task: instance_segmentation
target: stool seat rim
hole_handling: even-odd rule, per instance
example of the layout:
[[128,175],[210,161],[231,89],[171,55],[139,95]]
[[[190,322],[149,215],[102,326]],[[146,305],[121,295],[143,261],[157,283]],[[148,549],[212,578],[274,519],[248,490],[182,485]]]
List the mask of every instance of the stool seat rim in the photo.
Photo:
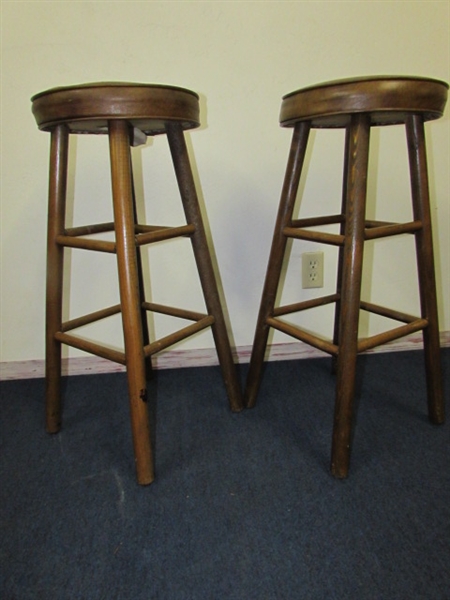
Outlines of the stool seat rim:
[[184,129],[193,129],[200,125],[199,95],[186,88],[171,85],[150,83],[135,83],[114,81],[89,83],[52,88],[34,95],[31,99],[33,115],[40,130],[51,131],[58,125],[66,125],[70,133],[83,134],[108,134],[109,122],[116,120],[127,120],[132,127],[140,129],[147,135],[154,135],[166,133],[168,123],[177,123]]
[[283,100],[302,92],[306,92],[312,90],[343,85],[355,84],[361,82],[380,82],[384,81],[389,82],[399,81],[422,82],[428,82],[438,84],[443,86],[447,89],[449,89],[449,84],[442,80],[434,78],[417,76],[409,76],[401,75],[397,76],[393,75],[377,75],[375,76],[365,76],[350,78],[345,78],[321,82],[297,89],[284,95],[282,98]]
[[357,113],[370,113],[372,125],[390,125],[405,122],[408,114],[421,114],[425,121],[436,119],[442,116],[446,104],[449,86],[446,82],[428,77],[408,76],[378,75],[329,81],[299,89],[283,96],[279,123],[284,127],[291,127],[300,121],[310,121],[313,128],[333,128],[346,127],[350,121],[350,115]]
[[195,92],[189,89],[180,86],[176,86],[168,84],[144,83],[138,82],[110,81],[105,81],[103,82],[89,82],[64,86],[59,86],[51,88],[35,94],[31,98],[31,102],[33,102],[37,99],[54,93],[76,90],[85,90],[101,88],[142,88],[168,90],[184,92],[190,94],[199,100],[199,95]]

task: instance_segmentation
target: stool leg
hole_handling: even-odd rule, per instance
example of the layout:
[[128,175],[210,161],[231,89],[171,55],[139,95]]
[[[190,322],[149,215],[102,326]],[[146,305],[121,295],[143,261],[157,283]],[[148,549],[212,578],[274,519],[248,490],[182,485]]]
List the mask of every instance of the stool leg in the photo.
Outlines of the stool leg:
[[332,475],[341,478],[347,477],[349,465],[353,402],[354,395],[358,339],[358,328],[364,239],[366,193],[370,130],[370,119],[368,115],[360,114],[352,116],[349,134],[346,211],[346,228],[343,257],[339,342],[335,409],[331,464]]
[[[142,262],[142,249],[138,248],[136,256],[137,260],[138,278],[140,294],[140,306],[145,300],[145,292]],[[134,224],[138,223],[138,219],[136,198],[133,173],[132,162],[131,149],[129,146],[129,159],[131,184],[133,203],[133,210]],[[141,317],[143,342],[144,347],[150,344],[150,338],[147,317],[147,309],[141,308]],[[149,357],[145,360],[146,374],[146,380],[149,381],[153,378],[153,373],[151,357]]]
[[412,200],[413,204],[414,219],[422,221],[422,228],[415,235],[419,285],[422,317],[428,320],[428,326],[423,330],[423,334],[428,400],[429,417],[432,422],[438,424],[443,423],[445,417],[440,356],[440,348],[435,273],[429,195],[426,152],[424,128],[422,117],[418,115],[411,115],[406,118],[406,128],[409,156]]
[[142,330],[138,265],[134,226],[134,215],[129,154],[129,131],[127,122],[119,120],[109,122],[109,131],[111,170],[118,269],[125,349],[132,431],[138,483],[143,485],[151,483],[154,479],[152,453],[151,448],[146,384],[145,361]]
[[281,198],[273,238],[257,323],[246,386],[245,396],[246,406],[250,408],[255,405],[263,369],[264,357],[269,331],[267,323],[267,318],[272,315],[276,298],[287,241],[286,237],[283,233],[284,228],[290,224],[295,203],[309,135],[310,127],[309,122],[295,124]]
[[61,418],[61,343],[55,339],[55,333],[61,329],[62,315],[63,259],[64,248],[56,243],[56,236],[64,233],[67,180],[68,150],[69,134],[66,125],[59,125],[52,131],[51,138],[49,189],[47,248],[46,314],[46,427],[48,432],[55,433],[60,430]]
[[187,221],[195,226],[195,233],[191,236],[191,241],[208,313],[214,317],[212,331],[229,399],[231,410],[237,412],[243,409],[242,395],[232,355],[213,268],[208,246],[199,204],[183,131],[180,125],[176,123],[169,123],[167,127],[168,140],[181,197]]
[[[343,174],[342,194],[341,211],[341,215],[345,215],[346,211],[347,188],[348,172],[348,165],[349,147],[351,136],[351,131],[350,127],[347,127],[345,137],[344,163]],[[342,281],[344,258],[344,248],[341,244],[338,253],[337,278],[336,293],[340,296],[342,288]],[[336,301],[335,310],[333,342],[334,345],[339,346],[340,313],[341,309],[341,301],[340,299]],[[337,368],[337,356],[332,356],[332,372],[336,374]],[[340,225],[340,234],[345,236],[345,219]]]

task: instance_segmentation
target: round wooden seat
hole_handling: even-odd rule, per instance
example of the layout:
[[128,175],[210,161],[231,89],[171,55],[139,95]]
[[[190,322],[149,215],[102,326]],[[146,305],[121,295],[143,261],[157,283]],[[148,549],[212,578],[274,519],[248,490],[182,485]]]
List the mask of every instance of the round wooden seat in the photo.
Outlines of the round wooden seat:
[[92,133],[97,134],[108,133],[108,121],[121,119],[129,121],[133,125],[149,135],[165,133],[167,122],[178,122],[184,130],[199,127],[199,99],[196,93],[180,87],[160,85],[119,82],[100,82],[49,89],[32,97],[32,110],[39,128],[45,131],[49,131],[58,124],[66,124],[72,133]]
[[371,125],[382,125],[404,123],[408,114],[421,114],[425,121],[441,117],[447,100],[448,84],[442,81],[428,78],[410,77],[376,76],[331,81],[308,87],[287,94],[283,98],[280,115],[280,124],[285,127],[292,127],[296,122],[308,120],[314,128],[333,128],[346,127],[350,121],[350,115],[356,113],[369,113],[371,117]]

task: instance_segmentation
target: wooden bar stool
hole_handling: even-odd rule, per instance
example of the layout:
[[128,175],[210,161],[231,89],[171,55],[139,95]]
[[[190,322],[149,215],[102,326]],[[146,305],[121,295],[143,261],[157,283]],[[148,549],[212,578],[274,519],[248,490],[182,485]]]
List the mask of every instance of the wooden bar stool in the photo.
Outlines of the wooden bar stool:
[[[336,477],[345,478],[348,474],[357,353],[417,331],[423,331],[429,414],[430,421],[438,424],[444,422],[444,405],[440,361],[439,335],[424,129],[424,121],[441,117],[446,103],[448,84],[433,79],[410,77],[366,77],[325,83],[299,90],[283,97],[279,122],[285,127],[293,127],[293,136],[258,318],[245,395],[247,407],[254,406],[260,382],[269,331],[272,327],[334,356],[337,375],[331,470]],[[413,213],[413,221],[403,224],[365,220],[366,187],[371,126],[405,124],[409,158]],[[420,318],[360,300],[364,242],[368,240],[405,233],[415,235],[421,311]],[[336,215],[314,218],[292,219],[309,135],[311,128],[346,128],[346,142],[341,213]],[[274,306],[288,238],[307,240],[339,246],[337,289],[333,295],[286,306]],[[328,341],[285,322],[283,316],[329,303],[335,303],[335,324],[333,341]],[[396,320],[403,324],[393,330],[358,340],[358,322],[360,309]],[[335,234],[317,230],[322,225],[339,224],[340,232]]]
[[[127,372],[132,432],[138,484],[150,484],[154,478],[147,399],[146,373],[153,354],[206,328],[211,327],[232,411],[242,410],[242,397],[233,360],[190,164],[183,131],[199,127],[199,105],[197,93],[173,86],[124,83],[94,83],[50,89],[32,97],[32,110],[40,130],[51,132],[48,227],[46,326],[46,423],[48,432],[58,432],[61,420],[61,345],[65,344],[125,365]],[[114,222],[71,228],[65,228],[66,183],[67,179],[69,134],[105,134],[109,136]],[[136,138],[142,142],[149,136],[166,133],[187,223],[176,227],[151,226],[137,223],[130,146]],[[187,310],[145,302],[139,248],[145,245],[180,236],[190,237],[204,295],[207,312],[203,314]],[[62,323],[63,250],[68,247],[116,254],[121,304]],[[121,312],[124,336],[124,351],[120,352],[101,345],[83,340],[72,333],[75,328]],[[146,321],[147,310],[189,320],[193,323],[164,338],[149,342]],[[115,241],[106,241],[91,235],[113,230]]]

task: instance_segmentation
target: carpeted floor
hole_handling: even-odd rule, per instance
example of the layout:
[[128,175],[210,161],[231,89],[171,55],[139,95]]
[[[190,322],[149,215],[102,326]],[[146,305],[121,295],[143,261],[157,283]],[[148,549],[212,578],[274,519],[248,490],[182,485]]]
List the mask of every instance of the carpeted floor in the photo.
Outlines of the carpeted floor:
[[[43,424],[43,380],[1,382],[0,534],[1,600],[221,600],[367,600],[445,600],[450,599],[450,425],[434,426],[427,421],[422,355],[421,351],[360,356],[358,406],[350,476],[346,481],[333,480],[328,471],[335,386],[328,358],[268,363],[256,408],[235,415],[230,412],[218,367],[159,371],[150,387],[157,477],[155,484],[143,488],[135,484],[125,376],[121,374],[70,377],[66,382],[63,430],[57,435],[46,435]],[[443,351],[446,391],[450,389],[450,349]],[[242,381],[247,369],[241,366]]]

